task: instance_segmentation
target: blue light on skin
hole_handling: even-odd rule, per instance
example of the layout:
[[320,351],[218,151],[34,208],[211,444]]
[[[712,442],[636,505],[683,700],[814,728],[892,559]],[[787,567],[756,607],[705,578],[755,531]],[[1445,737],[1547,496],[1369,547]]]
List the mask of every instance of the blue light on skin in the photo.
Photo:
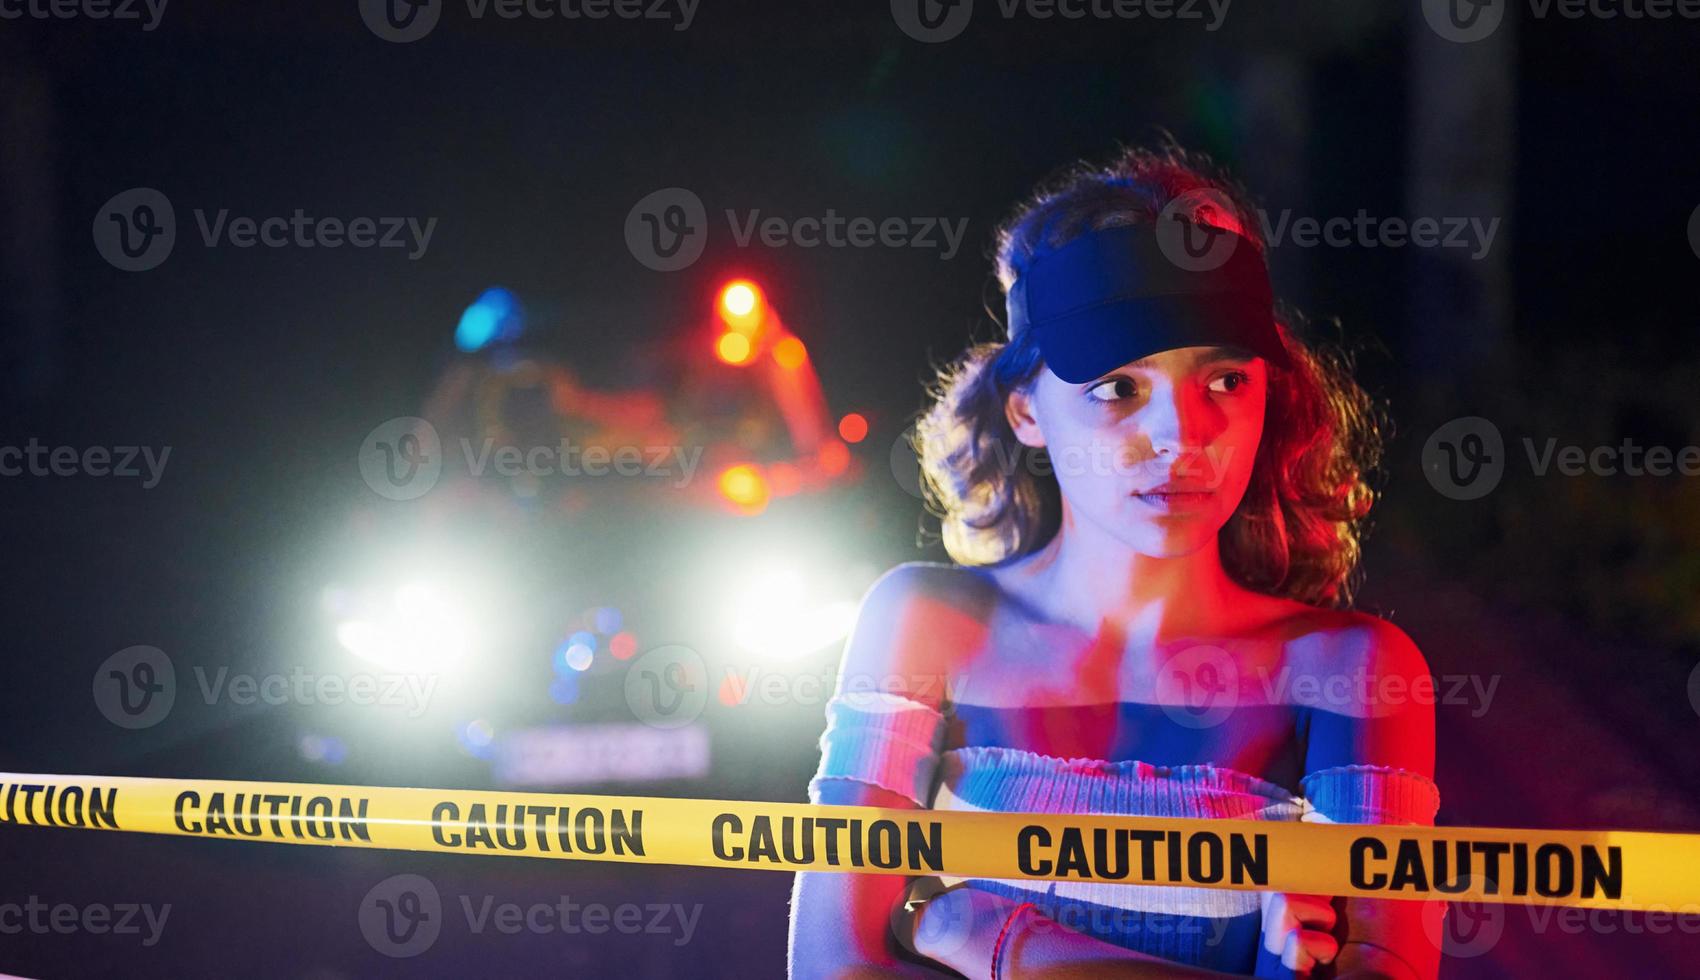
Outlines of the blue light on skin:
[[523,320],[518,301],[512,292],[500,287],[492,287],[480,295],[477,300],[464,311],[455,332],[455,344],[461,351],[470,353],[478,351],[495,341],[516,340],[523,328]]

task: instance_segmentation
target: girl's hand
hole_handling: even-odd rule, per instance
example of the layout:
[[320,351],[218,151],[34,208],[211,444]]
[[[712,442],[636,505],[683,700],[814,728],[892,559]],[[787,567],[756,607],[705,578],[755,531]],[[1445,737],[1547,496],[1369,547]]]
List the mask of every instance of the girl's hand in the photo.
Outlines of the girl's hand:
[[1331,964],[1339,952],[1339,945],[1333,934],[1337,921],[1336,911],[1329,896],[1265,892],[1262,896],[1262,941],[1264,949],[1280,959],[1283,966],[1298,976],[1309,976],[1317,967]]

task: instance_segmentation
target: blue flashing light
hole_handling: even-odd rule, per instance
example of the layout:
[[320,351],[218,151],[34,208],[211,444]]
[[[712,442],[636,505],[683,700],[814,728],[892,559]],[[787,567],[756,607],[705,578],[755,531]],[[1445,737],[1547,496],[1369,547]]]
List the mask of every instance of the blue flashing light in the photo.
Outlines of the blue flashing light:
[[495,342],[516,340],[523,330],[523,314],[517,299],[508,289],[493,287],[484,291],[463,313],[455,332],[455,344],[461,351],[469,353],[478,351]]

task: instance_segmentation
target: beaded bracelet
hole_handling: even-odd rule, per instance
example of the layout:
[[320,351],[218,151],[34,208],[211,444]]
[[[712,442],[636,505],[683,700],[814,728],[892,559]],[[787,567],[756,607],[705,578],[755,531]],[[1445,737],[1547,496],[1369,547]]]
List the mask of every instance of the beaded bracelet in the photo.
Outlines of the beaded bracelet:
[[1024,910],[1037,908],[1033,902],[1029,901],[1018,904],[1006,919],[995,941],[992,954],[990,971],[992,980],[999,980],[1003,948],[1015,921]]

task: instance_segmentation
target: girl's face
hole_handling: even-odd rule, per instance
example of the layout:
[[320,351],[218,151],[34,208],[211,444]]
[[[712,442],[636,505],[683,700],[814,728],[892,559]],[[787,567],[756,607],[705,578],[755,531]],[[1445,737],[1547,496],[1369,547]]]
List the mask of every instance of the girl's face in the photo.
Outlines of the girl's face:
[[1078,530],[1094,529],[1147,556],[1177,558],[1209,545],[1237,508],[1251,477],[1264,422],[1268,376],[1264,360],[1226,347],[1188,347],[1160,352],[1081,385],[1071,384],[1043,369],[1026,391],[1011,393],[1006,407],[1014,432],[1023,444],[1047,449],[1068,512]]

